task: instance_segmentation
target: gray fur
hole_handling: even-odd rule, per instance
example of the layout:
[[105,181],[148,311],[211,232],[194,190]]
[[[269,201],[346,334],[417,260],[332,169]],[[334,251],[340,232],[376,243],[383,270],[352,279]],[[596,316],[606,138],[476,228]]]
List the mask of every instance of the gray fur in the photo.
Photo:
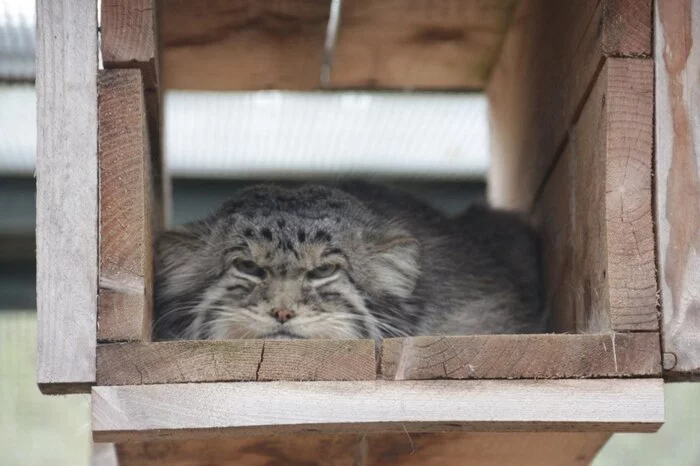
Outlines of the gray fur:
[[[411,197],[382,187],[359,182],[333,187],[308,186],[292,189],[263,185],[245,189],[208,218],[178,228],[163,235],[158,242],[156,269],[156,336],[161,339],[296,338],[379,338],[396,336],[544,332],[536,237],[526,224],[512,215],[476,206],[457,219],[450,219]],[[294,317],[281,324],[270,314],[273,308],[293,310]],[[323,264],[331,264],[313,272],[309,271]]]

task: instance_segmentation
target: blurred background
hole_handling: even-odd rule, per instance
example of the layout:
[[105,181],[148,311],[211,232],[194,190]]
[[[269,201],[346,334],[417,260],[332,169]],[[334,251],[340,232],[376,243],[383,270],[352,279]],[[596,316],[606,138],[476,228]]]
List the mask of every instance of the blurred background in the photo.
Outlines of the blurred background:
[[[373,92],[311,93],[266,91],[262,92],[168,92],[165,96],[164,156],[173,179],[173,224],[204,216],[239,187],[264,179],[331,179],[339,177],[378,178],[398,185],[449,213],[459,212],[471,201],[484,196],[488,154],[487,101],[481,94]],[[35,13],[33,0],[0,0],[0,465],[89,465],[90,439],[88,396],[42,397],[35,385],[36,317],[34,244],[35,210],[36,95],[34,88]],[[667,423],[656,435],[619,434],[613,437],[596,459],[594,465],[700,465],[700,384],[666,385]]]

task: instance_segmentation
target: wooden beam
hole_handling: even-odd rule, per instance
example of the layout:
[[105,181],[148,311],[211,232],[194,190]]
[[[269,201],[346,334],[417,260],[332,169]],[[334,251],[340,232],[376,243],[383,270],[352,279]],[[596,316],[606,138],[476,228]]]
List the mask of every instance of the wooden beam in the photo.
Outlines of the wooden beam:
[[[516,2],[512,0],[501,0],[489,2],[474,0],[413,3],[409,9],[399,0],[343,0],[338,39],[333,54],[330,86],[336,88],[483,89],[497,56]],[[292,1],[262,2],[227,0],[208,0],[197,2],[178,0],[160,0],[163,80],[165,88],[219,90],[285,89],[307,90],[319,88],[323,50],[330,5],[328,1],[296,2]]]
[[240,381],[295,380],[374,380],[376,376],[375,342],[371,340],[294,340],[290,341],[260,340],[231,340],[227,341],[188,341],[99,345],[97,353],[97,385],[122,385]]
[[418,381],[266,382],[116,386],[95,386],[92,393],[92,426],[95,442],[145,441],[158,438],[182,439],[211,436],[323,432],[328,433],[381,431],[385,432],[472,431],[656,431],[663,422],[663,381],[659,379],[583,379],[579,380],[538,380]]
[[157,0],[104,0],[102,4],[101,17],[101,49],[105,69],[137,69],[141,70],[145,92],[146,110],[152,161],[151,165],[154,188],[154,213],[153,217],[155,230],[160,230],[166,225],[170,204],[170,188],[161,148],[162,95],[160,81],[160,72],[158,48],[158,16]]
[[[653,94],[654,79],[653,60],[647,59],[609,58],[601,75],[607,88],[603,97],[594,90],[590,98],[601,97],[585,107],[575,130],[575,137],[582,143],[594,147],[598,137],[604,137],[605,152],[596,156],[603,157],[605,180],[603,193],[605,205],[605,229],[607,257],[606,269],[601,270],[609,288],[610,324],[612,331],[659,331],[659,322],[652,203],[652,178],[654,111]],[[606,125],[602,133],[600,121],[603,111]],[[576,154],[579,159],[585,148],[581,146]],[[591,183],[600,183],[599,179],[591,178]]]
[[652,0],[585,0],[574,2],[563,2],[555,0],[521,0],[518,6],[487,89],[490,104],[491,160],[489,175],[489,198],[497,206],[525,210],[530,208],[555,158],[561,153],[570,127],[577,118],[606,57],[649,57],[651,53],[651,21]]
[[313,89],[319,85],[323,48],[330,3],[326,1],[282,1],[270,2],[227,0],[205,0],[194,2],[187,0],[158,0],[160,15],[160,42],[162,46],[162,78],[164,89],[238,90],[245,89]]
[[142,77],[140,70],[104,70],[99,74],[99,139],[100,211],[99,279],[100,293],[98,319],[98,340],[103,341],[141,341],[150,339],[152,319],[153,263],[152,230],[152,184],[149,147]]
[[548,305],[552,309],[572,310],[568,314],[555,316],[555,330],[580,332],[631,331],[658,331],[657,292],[652,215],[651,173],[653,134],[653,106],[651,90],[653,86],[653,62],[648,59],[608,58],[603,67],[578,119],[569,131],[570,137],[535,207],[535,214],[541,227],[544,242],[553,251],[544,258],[544,274]]
[[37,168],[37,284],[38,340],[37,381],[43,393],[64,393],[85,392],[95,380],[95,368],[98,228],[97,99],[97,0],[77,2],[57,2],[50,0],[37,0]]
[[700,22],[700,3],[689,0],[675,1],[657,0],[655,45],[656,55],[656,150],[655,183],[659,278],[662,298],[664,362],[665,376],[673,380],[700,380],[700,144],[700,129],[697,118],[700,113]]
[[159,441],[141,443],[135,442],[121,444],[117,448],[121,466],[190,466],[194,464],[205,464],[209,466],[223,466],[233,464],[252,466],[319,464],[376,466],[382,465],[421,466],[447,466],[464,464],[467,457],[472,464],[483,466],[560,466],[589,464],[597,452],[611,435],[605,432],[587,433],[530,432],[506,433],[479,432],[467,433],[402,433],[368,434],[305,435],[197,440]]
[[335,49],[331,77],[331,86],[339,88],[448,89],[484,89],[498,55],[516,3],[514,0],[499,0],[486,3],[480,0],[415,2],[409,7],[401,0],[344,0],[338,39]]
[[473,379],[497,379],[534,378],[538,379],[598,377],[661,376],[659,337],[656,333],[614,334],[567,335],[510,335],[396,338],[384,340],[381,353],[381,377],[386,380]]
[[141,70],[145,89],[152,90],[159,88],[158,53],[156,19],[156,0],[103,0],[101,7],[101,45],[103,61],[105,69],[118,69],[135,68]]

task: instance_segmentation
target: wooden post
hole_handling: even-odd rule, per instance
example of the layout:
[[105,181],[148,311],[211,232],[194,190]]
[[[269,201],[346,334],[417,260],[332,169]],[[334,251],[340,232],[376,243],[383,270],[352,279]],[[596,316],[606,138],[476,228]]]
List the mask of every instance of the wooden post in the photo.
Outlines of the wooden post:
[[99,127],[100,219],[98,340],[103,341],[146,341],[150,339],[152,320],[153,285],[152,192],[151,159],[148,138],[142,76],[140,70],[104,70],[99,75]]
[[69,1],[37,0],[37,74],[36,78],[38,131],[37,150],[37,279],[38,347],[37,378],[39,388],[45,393],[86,392],[95,381],[96,321],[98,272],[97,85],[97,0],[77,0]]
[[543,243],[547,249],[544,259],[545,288],[549,306],[553,309],[556,331],[597,332],[612,331],[658,331],[651,179],[653,129],[653,63],[648,59],[607,58],[578,118],[569,129],[569,136],[562,155],[556,159],[554,167],[535,206],[536,217],[541,226]]
[[164,161],[161,142],[162,124],[162,95],[160,81],[160,75],[158,37],[158,9],[156,0],[103,0],[101,12],[101,47],[105,69],[139,69],[142,74],[151,153],[151,168],[154,200],[153,209],[153,226],[156,231],[160,231],[169,221],[171,187]]
[[577,120],[606,57],[627,57],[642,58],[651,56],[652,0],[581,0],[573,2],[554,0],[521,0],[518,5],[487,88],[490,106],[491,148],[491,164],[489,174],[489,198],[497,206],[525,210],[530,209],[548,174],[553,168],[553,162],[564,150],[570,126]]
[[655,173],[658,269],[662,300],[664,365],[666,377],[672,380],[700,380],[700,119],[700,3],[692,0],[656,0],[655,53],[656,69],[656,175]]

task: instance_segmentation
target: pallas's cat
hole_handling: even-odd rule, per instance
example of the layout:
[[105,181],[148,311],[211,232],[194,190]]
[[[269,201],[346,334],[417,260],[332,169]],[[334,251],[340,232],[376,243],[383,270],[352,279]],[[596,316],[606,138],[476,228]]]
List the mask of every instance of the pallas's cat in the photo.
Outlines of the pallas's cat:
[[458,218],[450,218],[409,196],[377,185],[350,183],[335,187],[307,186],[289,189],[265,184],[245,189],[207,218],[181,226],[162,235],[157,244],[155,334],[158,339],[316,338],[323,339],[345,339],[424,335],[451,335],[542,332],[544,328],[536,238],[528,226],[510,214],[475,206]]

